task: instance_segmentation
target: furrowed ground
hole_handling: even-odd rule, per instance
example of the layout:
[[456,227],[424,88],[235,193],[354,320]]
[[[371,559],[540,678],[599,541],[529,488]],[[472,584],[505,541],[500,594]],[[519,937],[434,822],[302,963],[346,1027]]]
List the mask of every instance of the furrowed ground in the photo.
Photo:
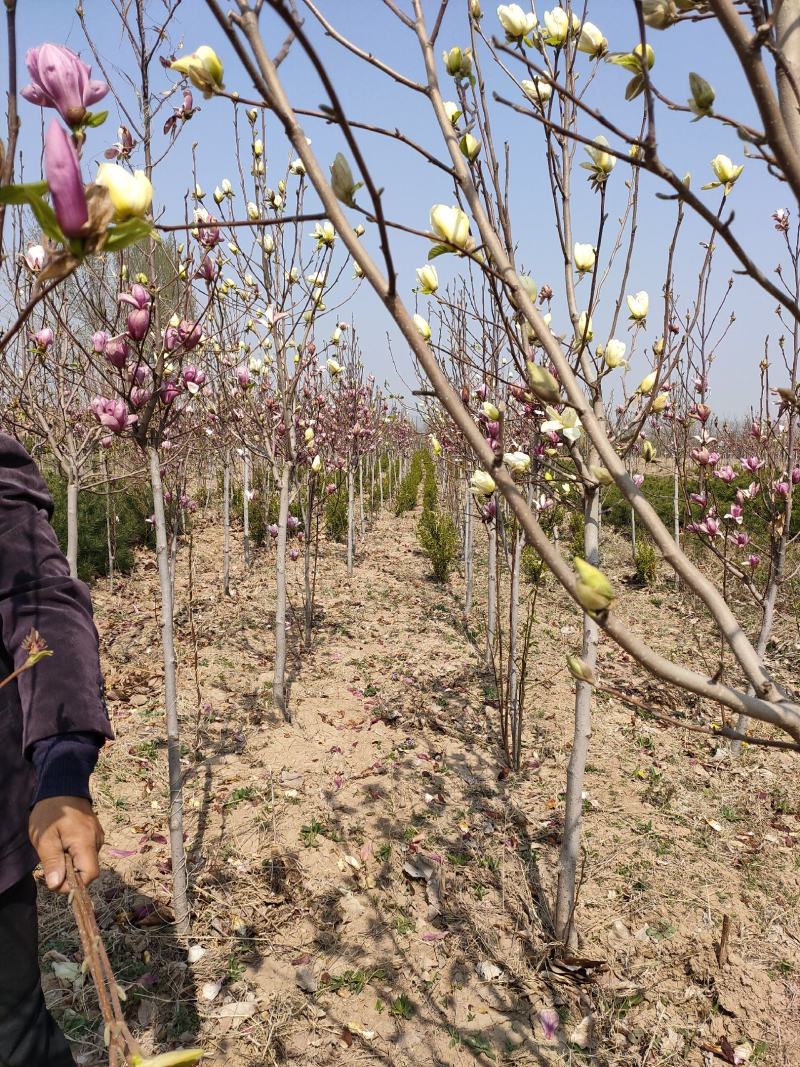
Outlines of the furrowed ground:
[[[104,752],[93,790],[107,834],[106,869],[93,894],[132,1027],[147,1052],[202,1043],[209,1065],[433,1065],[478,1063],[667,1065],[745,1062],[785,1066],[800,1064],[800,873],[797,756],[752,748],[734,764],[703,735],[668,729],[615,698],[599,695],[585,801],[585,859],[578,911],[580,957],[554,964],[547,903],[553,896],[574,694],[563,656],[580,645],[580,617],[549,580],[537,593],[522,774],[502,775],[490,681],[461,618],[461,579],[436,586],[416,542],[414,514],[376,519],[349,583],[341,546],[325,543],[319,573],[316,648],[292,661],[291,726],[271,709],[273,583],[268,549],[259,549],[245,574],[237,537],[231,598],[221,596],[221,531],[213,515],[196,521],[190,566],[188,544],[180,549],[176,595],[186,772],[187,841],[195,910],[191,937],[183,944],[170,932],[166,770],[154,560],[146,552],[115,593],[98,583],[94,595],[116,742]],[[42,899],[45,990],[83,1065],[103,1063],[100,1016],[64,900]],[[628,589],[619,609],[660,651],[714,664],[714,645],[687,601],[663,576],[656,589]],[[699,710],[688,703],[665,707],[663,690],[604,642],[600,654],[602,683],[692,723]],[[778,641],[768,663],[790,684],[799,660],[796,633]],[[604,569],[618,586],[631,577],[626,545],[608,534]],[[546,1037],[538,1014],[555,1006],[562,1021],[555,1036]],[[301,561],[292,566],[292,601],[300,607]],[[719,961],[723,921],[728,929],[727,960]]]

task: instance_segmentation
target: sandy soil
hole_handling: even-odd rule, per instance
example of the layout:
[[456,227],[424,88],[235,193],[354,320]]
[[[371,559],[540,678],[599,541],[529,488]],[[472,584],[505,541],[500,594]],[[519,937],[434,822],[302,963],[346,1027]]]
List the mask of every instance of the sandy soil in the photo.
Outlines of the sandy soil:
[[[599,696],[585,803],[585,862],[577,917],[582,939],[579,958],[554,964],[548,904],[553,895],[573,696],[563,654],[579,646],[580,620],[550,583],[537,593],[523,773],[505,776],[496,745],[496,717],[482,654],[460,622],[461,578],[444,587],[433,584],[414,537],[415,516],[382,516],[370,531],[350,583],[340,545],[325,545],[321,559],[315,649],[292,660],[291,726],[277,719],[270,702],[273,588],[270,553],[259,549],[248,574],[241,565],[237,537],[232,598],[221,596],[221,533],[213,515],[196,522],[192,554],[193,588],[190,606],[188,545],[180,552],[177,609],[186,764],[187,841],[196,905],[192,936],[183,944],[170,931],[166,775],[154,562],[144,555],[115,594],[98,584],[95,599],[116,741],[103,755],[94,790],[107,831],[107,870],[93,895],[133,1028],[147,1052],[200,1042],[210,1065],[431,1065],[480,1063],[665,1065],[745,1062],[788,1067],[800,1063],[800,955],[797,756],[752,748],[734,765],[709,739],[637,717],[618,699]],[[87,979],[53,965],[81,959],[64,902],[45,900],[42,924],[46,994],[85,1064],[102,1063],[96,1001]],[[712,661],[712,646],[689,602],[663,580],[655,590],[628,588],[620,611],[663,652]],[[661,689],[603,642],[601,660],[604,683],[663,708]],[[772,649],[772,666],[790,685],[799,661],[795,634]],[[612,538],[605,568],[621,586],[632,570]],[[554,1006],[562,1019],[555,1037],[546,1038],[539,1014]],[[730,929],[727,963],[719,966],[718,947],[725,915]],[[301,610],[301,563],[292,565],[292,602]],[[672,711],[692,722],[700,709],[679,701]]]

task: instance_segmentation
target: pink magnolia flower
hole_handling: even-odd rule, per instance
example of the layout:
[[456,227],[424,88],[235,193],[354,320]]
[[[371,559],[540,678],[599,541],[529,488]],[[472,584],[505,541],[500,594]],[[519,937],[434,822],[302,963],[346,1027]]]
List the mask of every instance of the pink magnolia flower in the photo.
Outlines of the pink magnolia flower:
[[52,344],[54,340],[54,334],[52,329],[48,328],[43,328],[31,335],[31,339],[35,347],[42,351],[46,351]]
[[116,434],[120,433],[137,422],[137,416],[130,414],[124,401],[120,399],[115,400],[97,396],[91,402],[91,409],[101,426]]
[[296,532],[300,525],[300,521],[296,516],[289,515],[287,518],[287,529],[291,532]]
[[330,482],[326,487],[326,493],[328,496],[332,495],[336,493],[336,485]]
[[743,520],[743,508],[738,504],[732,504],[729,511],[725,514],[724,518],[727,520],[732,521],[740,525]]
[[185,349],[189,352],[196,347],[200,342],[202,338],[202,327],[200,323],[186,320],[181,320],[178,329],[180,339]]
[[714,476],[726,483],[731,483],[736,477],[736,473],[730,465],[727,465],[715,471],[714,472]]
[[101,353],[105,352],[110,336],[105,330],[98,330],[93,333],[92,340],[93,351],[97,353]]
[[268,527],[268,531],[273,538],[277,538],[279,531],[279,527],[275,524],[270,524]]
[[107,95],[109,86],[104,82],[91,79],[91,68],[69,49],[61,45],[46,43],[27,51],[26,56],[26,65],[32,81],[21,90],[21,95],[30,102],[44,108],[55,108],[68,126],[77,128],[85,120],[87,109]]
[[800,467],[794,467],[791,471],[790,477],[793,485],[800,483]]
[[637,487],[637,489],[641,487],[645,479],[644,474],[635,474],[632,476],[632,480]]
[[246,366],[239,366],[235,372],[237,381],[239,385],[242,389],[247,389],[251,382],[251,376],[249,370]]
[[703,424],[705,424],[711,414],[711,409],[708,405],[701,403],[697,403],[690,408],[688,414],[698,420]]
[[699,375],[695,379],[694,384],[694,388],[696,392],[704,393],[708,388],[708,377]]
[[150,322],[150,311],[151,297],[149,291],[142,285],[137,283],[133,285],[130,293],[119,293],[118,302],[130,305],[134,309],[127,315],[127,333],[135,341],[142,341],[146,335]]
[[788,497],[790,488],[788,481],[782,480],[778,480],[773,483],[773,490],[776,496],[784,499]]
[[750,431],[750,436],[757,440],[761,439],[763,435],[762,428],[760,422],[754,421],[751,426]]
[[741,531],[736,533],[734,540],[735,543],[738,548],[742,548],[747,546],[750,540],[749,535],[746,531]]
[[756,569],[759,565],[761,561],[759,554],[751,554],[748,558],[748,564],[752,569]]
[[741,458],[741,462],[746,471],[752,473],[756,473],[765,466],[765,461],[761,460],[755,456],[749,456]]
[[752,500],[757,496],[760,486],[755,482],[751,482],[747,488],[748,489],[741,489],[737,491],[737,501],[741,503],[738,499],[741,494],[742,499]]
[[538,1020],[541,1026],[545,1040],[552,1040],[555,1036],[559,1028],[560,1022],[560,1018],[558,1013],[554,1008],[544,1009],[538,1013]]
[[205,372],[192,365],[187,365],[183,370],[182,375],[183,381],[189,393],[193,395],[199,392],[205,384],[207,377]]
[[719,461],[720,457],[719,453],[709,450],[705,445],[704,447],[692,449],[690,453],[692,459],[701,466],[714,466]]
[[697,531],[704,533],[712,539],[718,537],[720,530],[720,522],[715,516],[709,513],[702,521],[695,524]]
[[181,394],[182,390],[180,384],[172,380],[164,381],[159,390],[159,395],[165,405],[171,404]]
[[145,405],[152,397],[152,393],[149,389],[138,386],[134,386],[131,390],[130,397],[130,402],[135,408],[139,408]]
[[141,386],[145,383],[150,373],[149,369],[146,365],[139,363],[130,373],[130,379],[133,384]]
[[212,260],[209,256],[205,255],[202,260],[196,273],[195,277],[201,278],[207,282],[212,282],[220,270],[219,264]]
[[38,273],[43,268],[46,254],[44,247],[39,244],[30,245],[24,256],[25,263],[31,271]]
[[127,342],[122,337],[106,338],[104,350],[105,357],[111,365],[120,370],[125,366],[129,355],[129,350]]
[[293,561],[298,561],[300,554],[299,549],[293,547],[290,551],[290,559]]
[[57,120],[53,119],[46,134],[44,148],[44,169],[59,226],[66,237],[79,237],[88,222],[88,208],[77,155],[71,141]]

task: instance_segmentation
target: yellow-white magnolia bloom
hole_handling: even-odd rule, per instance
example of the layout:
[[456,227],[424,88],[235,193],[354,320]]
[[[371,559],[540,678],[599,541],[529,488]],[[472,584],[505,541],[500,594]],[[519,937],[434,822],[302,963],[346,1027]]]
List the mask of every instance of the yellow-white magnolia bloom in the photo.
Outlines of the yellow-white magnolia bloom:
[[554,47],[562,46],[571,32],[578,32],[580,25],[580,19],[573,13],[571,18],[564,9],[559,6],[550,11],[545,12],[543,16],[544,28],[544,38],[546,43]]
[[418,333],[425,341],[429,341],[431,337],[431,329],[429,324],[425,318],[418,314],[413,314],[413,321]]
[[665,392],[661,392],[653,399],[650,411],[657,414],[664,411],[667,407],[669,403],[669,395]]
[[613,337],[606,345],[603,354],[604,361],[609,368],[614,369],[627,364],[625,359],[626,347],[626,343]]
[[224,89],[223,78],[223,65],[212,48],[204,45],[199,47],[191,54],[178,58],[170,64],[171,68],[188,77],[194,86],[202,91],[205,98],[211,97],[216,90]]
[[443,106],[446,114],[452,125],[456,125],[462,113],[458,105],[452,101],[444,101]]
[[431,446],[434,456],[438,458],[442,453],[442,446],[439,440],[434,434],[430,434],[429,438]]
[[600,58],[605,55],[608,50],[608,42],[597,26],[587,21],[582,24],[577,46],[578,50],[587,54],[594,58]]
[[657,377],[657,372],[653,371],[646,375],[642,380],[637,390],[638,393],[642,395],[648,395],[652,390],[655,384]]
[[333,358],[328,358],[326,362],[327,369],[332,376],[335,376],[341,373],[343,369],[341,365]]
[[616,157],[607,151],[609,142],[602,134],[594,139],[594,147],[586,147],[586,151],[590,158],[590,162],[585,162],[580,165],[584,168],[592,172],[592,180],[599,185],[606,180],[616,164]]
[[607,578],[599,569],[577,556],[573,560],[578,576],[578,580],[576,584],[576,594],[581,605],[589,614],[607,610],[615,598],[614,590]]
[[674,24],[680,15],[674,0],[643,0],[642,5],[643,15],[645,23],[652,28],[663,30]]
[[509,452],[504,454],[503,459],[505,466],[510,470],[513,475],[520,476],[525,474],[529,470],[531,462],[531,458],[527,453],[520,451]]
[[470,222],[468,217],[457,205],[449,206],[442,204],[437,204],[431,209],[430,216],[431,229],[437,237],[458,249],[466,251],[471,250],[474,246],[474,242],[470,235]]
[[494,479],[486,472],[482,470],[476,470],[473,474],[470,481],[470,490],[476,497],[490,497],[495,490],[496,486]]
[[593,336],[593,325],[591,317],[588,317],[585,311],[580,314],[576,334],[576,340],[581,343],[586,343],[592,340]]
[[322,468],[322,462],[321,457],[318,453],[312,461],[311,468],[314,473],[318,473]]
[[581,273],[589,272],[593,270],[596,262],[596,254],[593,246],[585,243],[575,243],[573,251],[573,258],[576,269]]
[[482,405],[482,410],[485,417],[491,421],[498,421],[500,418],[500,410],[490,401],[485,401]]
[[527,79],[520,81],[521,87],[526,96],[535,104],[542,105],[546,103],[552,97],[552,84],[542,78],[537,77],[531,80]]
[[549,406],[545,409],[549,418],[541,426],[541,431],[547,433],[554,432],[559,433],[568,440],[574,443],[580,439],[582,428],[581,423],[576,411],[572,408],[565,408],[561,413]]
[[718,154],[711,162],[712,169],[718,181],[706,184],[703,188],[714,188],[720,185],[725,186],[725,195],[729,194],[733,186],[743,171],[745,164],[734,164],[730,158],[723,154]]
[[304,439],[307,444],[309,444],[313,442],[315,436],[313,427],[307,427],[304,433]]
[[311,272],[305,277],[310,286],[317,287],[324,286],[326,280],[327,272],[325,271]]
[[630,317],[633,321],[640,322],[646,319],[649,308],[649,294],[645,291],[640,291],[635,294],[626,296],[626,300],[630,313]]
[[439,284],[438,273],[434,265],[429,264],[416,269],[416,273],[420,290],[424,295],[432,295],[437,291]]
[[317,223],[310,236],[317,241],[317,249],[327,246],[328,247],[332,246],[336,238],[336,232],[332,223],[328,219]]
[[500,5],[497,9],[497,16],[508,38],[514,40],[528,36],[536,27],[538,23],[536,15],[529,11],[525,11],[518,3]]
[[139,169],[131,173],[117,164],[105,162],[99,165],[95,183],[106,188],[114,208],[116,221],[121,221],[144,216],[151,206],[153,193],[152,185],[144,172]]
[[460,139],[459,144],[462,154],[472,163],[480,153],[481,149],[481,142],[471,134],[467,133]]

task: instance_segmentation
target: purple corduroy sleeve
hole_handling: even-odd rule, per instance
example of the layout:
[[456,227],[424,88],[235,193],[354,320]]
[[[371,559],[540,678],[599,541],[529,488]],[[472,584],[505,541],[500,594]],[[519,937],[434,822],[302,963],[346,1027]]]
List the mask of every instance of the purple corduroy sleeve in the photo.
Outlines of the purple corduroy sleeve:
[[49,521],[53,506],[45,483],[27,452],[12,438],[0,432],[0,631],[4,648],[17,667],[26,659],[23,641],[32,628],[37,630],[53,652],[19,677],[18,686],[22,712],[22,750],[28,760],[38,742],[66,734],[94,734],[106,739],[113,737],[104,700],[98,650],[98,641],[87,586],[69,576],[68,567]]

